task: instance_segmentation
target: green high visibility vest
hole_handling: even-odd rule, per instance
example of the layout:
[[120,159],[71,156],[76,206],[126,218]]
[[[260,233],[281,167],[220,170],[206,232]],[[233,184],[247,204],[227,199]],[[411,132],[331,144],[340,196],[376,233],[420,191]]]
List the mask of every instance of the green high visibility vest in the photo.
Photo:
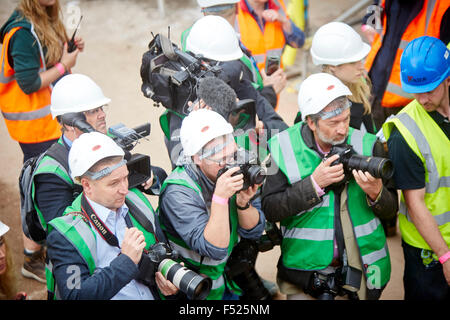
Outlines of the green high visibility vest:
[[[62,216],[56,218],[49,222],[48,227],[50,232],[55,229],[66,237],[79,252],[89,269],[91,276],[94,272],[97,264],[96,232],[91,227],[89,223],[84,220],[81,216],[72,214],[81,212],[81,201],[82,193],[74,201],[71,206],[67,208]],[[144,215],[151,224],[154,230],[156,230],[156,218],[155,213],[148,199],[138,190],[134,188],[129,191],[126,198],[134,204]],[[46,265],[46,270],[47,290],[53,295],[54,299],[59,299],[60,297],[52,271],[53,267],[50,260]],[[146,243],[146,249],[156,243],[155,235],[147,230],[134,218],[133,213],[130,209],[129,214],[133,226],[143,232]]]
[[[281,221],[281,229],[283,236],[281,248],[283,258],[282,261],[285,267],[298,270],[320,270],[328,267],[333,258],[334,247],[333,243],[334,237],[335,195],[334,191],[329,191],[324,195],[321,203],[310,209],[296,214]],[[388,249],[383,227],[368,205],[366,195],[353,179],[348,184],[346,190],[348,199],[347,205],[362,263],[368,283],[368,287],[372,288],[374,283],[368,281],[375,281],[378,285],[383,286],[389,281],[391,269]],[[311,175],[322,160],[318,154],[307,146],[301,136],[301,127],[304,123],[300,122],[270,139],[269,144],[272,157],[291,185]],[[351,144],[357,153],[368,156],[372,155],[373,147],[377,137],[369,133],[364,134],[358,130],[350,128],[347,143]],[[373,272],[378,272],[379,279],[369,278]]]
[[[417,100],[413,100],[394,117],[386,122],[383,126],[383,132],[386,138],[389,138],[394,127],[397,128],[411,149],[421,160],[425,169],[425,203],[428,209],[435,219],[438,225],[442,236],[450,247],[450,150],[450,141],[442,130],[421,105]],[[400,202],[399,213],[399,225],[403,240],[414,247],[432,250],[420,234],[414,225],[408,213],[408,209],[402,191]]]
[[[41,174],[53,174],[60,178],[61,180],[65,182],[72,188],[74,188],[74,183],[71,178],[70,175],[61,163],[56,160],[48,155],[45,155],[39,163],[33,176],[32,191],[32,197],[35,209],[38,215],[39,220],[43,230],[47,230],[47,224],[44,218],[42,213],[36,204],[35,186],[34,179],[35,176]],[[56,143],[63,144],[62,137],[60,137]]]
[[[233,286],[233,284],[227,282],[224,276],[224,272],[225,266],[234,246],[239,242],[237,230],[238,226],[238,215],[236,206],[235,195],[229,201],[230,222],[231,230],[230,239],[227,256],[221,260],[215,260],[206,256],[202,256],[198,253],[194,251],[180,238],[165,232],[171,247],[175,250],[192,265],[199,269],[197,273],[204,274],[213,280],[212,289],[206,300],[222,300],[226,285]],[[188,175],[183,167],[177,167],[165,180],[161,188],[161,195],[165,192],[166,188],[169,184],[176,184],[181,185],[194,190],[204,200],[200,186]],[[160,227],[165,231],[166,229],[163,223]],[[184,204],[180,203],[180,207]],[[209,207],[207,209],[209,214]],[[234,290],[238,289],[233,287]]]

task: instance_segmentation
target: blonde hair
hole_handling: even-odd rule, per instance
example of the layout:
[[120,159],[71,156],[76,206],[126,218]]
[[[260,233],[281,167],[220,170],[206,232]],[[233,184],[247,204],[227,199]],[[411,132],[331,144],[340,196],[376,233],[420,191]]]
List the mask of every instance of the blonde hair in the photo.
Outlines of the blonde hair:
[[47,66],[51,66],[60,61],[62,55],[64,42],[68,41],[68,37],[63,23],[61,17],[61,8],[58,0],[56,0],[54,5],[46,7],[42,6],[39,2],[39,0],[21,0],[21,1],[17,8],[20,13],[33,24],[36,33],[41,43],[41,45],[47,49],[45,56],[45,62]]
[[[371,104],[370,100],[371,94],[371,82],[368,76],[366,74],[360,78],[358,82],[354,83],[351,83],[341,80],[349,89],[353,94],[348,98],[353,102],[362,103],[364,108],[364,114],[371,114]],[[334,75],[331,70],[329,65],[322,65],[322,71],[330,74]]]
[[6,238],[4,243],[6,252],[6,270],[4,274],[0,275],[0,300],[11,300],[15,299],[17,292],[17,287],[16,289],[17,282],[16,275],[15,271],[16,269],[13,263],[12,256],[11,252],[7,248]]

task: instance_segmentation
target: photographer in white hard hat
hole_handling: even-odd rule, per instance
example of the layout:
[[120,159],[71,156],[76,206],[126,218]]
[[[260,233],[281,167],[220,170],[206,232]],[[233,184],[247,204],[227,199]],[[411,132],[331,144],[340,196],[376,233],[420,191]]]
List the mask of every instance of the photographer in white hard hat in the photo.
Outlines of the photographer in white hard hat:
[[[45,243],[47,223],[56,217],[61,216],[64,211],[81,191],[81,187],[73,182],[68,171],[68,154],[73,142],[82,134],[84,130],[96,131],[107,134],[106,107],[111,100],[104,95],[100,87],[90,77],[80,74],[71,74],[62,78],[54,87],[52,91],[50,108],[53,117],[57,119],[61,126],[62,134],[58,141],[48,149],[45,156],[37,163],[32,180],[32,199],[36,213],[30,215],[32,223],[27,223],[30,236],[39,243]],[[44,249],[41,245],[41,249],[31,257],[40,256],[27,264],[27,258],[21,273],[34,278],[45,283],[45,271],[43,261]],[[154,184],[160,184],[167,175],[162,168],[152,167],[160,181],[155,180]],[[152,191],[153,176],[143,186],[147,193]]]
[[[53,219],[49,224],[49,232],[47,241],[49,262],[47,276],[49,299],[151,299],[158,299],[159,295],[155,288],[140,281],[140,263],[143,251],[155,243],[165,239],[152,207],[144,195],[136,189],[128,190],[128,172],[123,150],[110,137],[98,132],[84,133],[75,140],[69,153],[69,166],[72,179],[82,185],[83,191],[65,211],[63,216]],[[173,295],[179,290],[158,272],[155,275],[157,285],[164,295]]]
[[259,239],[264,229],[264,216],[260,209],[260,199],[252,200],[260,184],[250,184],[243,190],[245,175],[237,160],[238,148],[233,137],[233,127],[218,113],[205,109],[191,112],[184,120],[181,127],[180,136],[186,163],[177,167],[163,183],[159,205],[160,220],[172,247],[176,250],[192,265],[197,268],[198,272],[209,276],[214,282],[207,300],[236,299],[236,295],[230,292],[230,284],[224,275],[225,266],[233,248],[239,241],[238,235],[250,239]]
[[[264,69],[260,70],[258,69],[257,64],[250,51],[239,41],[239,45],[244,54],[239,60],[245,65],[244,72],[244,76],[251,80],[254,87],[260,92],[263,97],[267,99],[274,108],[277,106],[278,100],[278,96],[285,87],[287,82],[287,78],[282,68],[280,68],[270,75],[267,75]],[[233,28],[236,24],[236,19],[238,11],[239,0],[196,0],[204,16],[210,15],[224,17]],[[189,28],[182,33],[181,42],[183,50],[185,48],[186,39],[191,28]]]
[[[280,221],[283,239],[278,267],[278,282],[281,292],[287,294],[288,299],[332,299],[344,295],[350,299],[378,299],[390,278],[390,260],[383,228],[379,220],[392,218],[398,210],[398,196],[391,177],[392,173],[382,143],[373,135],[349,127],[350,115],[349,89],[338,79],[330,74],[318,73],[310,76],[303,82],[299,91],[299,106],[303,121],[273,137],[269,142],[272,160],[279,170],[274,174],[268,176],[263,188],[262,199],[263,209],[268,220],[274,222]],[[371,169],[385,166],[387,170],[381,173]],[[379,163],[384,165],[375,165],[375,160]],[[372,165],[364,167],[367,162]]]
[[[217,16],[206,16],[197,20],[192,27],[186,41],[186,51],[201,56],[202,62],[212,66],[218,65],[223,69],[217,76],[225,82],[233,89],[240,100],[251,99],[255,101],[255,108],[258,118],[269,136],[273,130],[283,130],[287,128],[286,124],[280,116],[274,110],[270,104],[251,83],[250,80],[244,77],[243,66],[239,59],[243,56],[235,31],[232,27],[224,18]],[[177,154],[173,152],[179,144],[179,137],[176,133],[181,126],[182,115],[168,111],[161,116],[167,118],[160,123],[166,122],[169,129],[166,135],[168,139],[167,148],[173,164],[177,159]]]

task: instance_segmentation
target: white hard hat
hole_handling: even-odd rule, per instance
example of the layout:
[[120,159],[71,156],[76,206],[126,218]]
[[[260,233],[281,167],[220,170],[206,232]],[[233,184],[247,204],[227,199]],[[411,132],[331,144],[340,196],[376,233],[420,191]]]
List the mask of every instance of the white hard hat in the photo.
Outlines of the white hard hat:
[[341,22],[331,22],[320,27],[315,34],[312,41],[312,45],[310,50],[313,62],[316,65],[331,65],[336,66],[341,64],[359,61],[366,57],[372,47],[362,41],[361,37],[353,28],[346,24]]
[[97,132],[93,132],[89,133],[85,133],[75,140],[70,150],[68,159],[71,177],[75,182],[77,177],[79,177],[86,173],[94,164],[103,159],[112,156],[124,156],[124,152],[111,138],[104,134]]
[[1,221],[0,222],[0,237],[2,236],[8,232],[10,228],[5,224]]
[[348,87],[343,84],[339,79],[332,75],[327,73],[317,73],[311,75],[303,81],[300,87],[298,95],[298,105],[302,116],[302,120],[305,122],[306,116],[316,114],[323,110],[328,104],[338,97],[352,95],[352,94]]
[[209,15],[210,16],[205,16],[196,21],[192,27],[186,40],[186,51],[189,51],[195,54],[200,54],[206,58],[218,61],[228,61],[240,59],[243,55],[243,53],[240,47],[236,32],[227,20],[219,16]]
[[88,76],[80,74],[70,74],[65,76],[57,82],[52,91],[51,98],[51,111],[53,118],[59,115],[74,112],[81,112],[91,110],[109,103],[111,100],[103,95],[101,88],[90,78]]
[[235,4],[239,2],[241,0],[197,0],[198,5],[202,8],[220,5],[233,4]]
[[184,118],[180,131],[180,138],[183,149],[184,155],[188,156],[192,156],[202,149],[207,143],[216,138],[225,135],[233,133],[233,126],[225,120],[222,116],[211,110],[205,109],[201,109],[196,111],[191,112],[188,116]]

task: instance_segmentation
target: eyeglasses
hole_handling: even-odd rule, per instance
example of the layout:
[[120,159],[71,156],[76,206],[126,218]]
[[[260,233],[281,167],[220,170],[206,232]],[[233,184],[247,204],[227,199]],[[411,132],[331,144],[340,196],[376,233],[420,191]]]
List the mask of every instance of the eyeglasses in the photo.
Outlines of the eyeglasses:
[[215,163],[216,163],[221,167],[225,166],[227,164],[232,164],[236,162],[237,152],[238,151],[234,152],[234,153],[219,160],[218,159],[214,159],[207,157],[204,158]]
[[98,107],[97,108],[85,111],[84,112],[85,115],[91,116],[95,115],[101,111],[106,112],[107,108],[107,105],[102,106]]

